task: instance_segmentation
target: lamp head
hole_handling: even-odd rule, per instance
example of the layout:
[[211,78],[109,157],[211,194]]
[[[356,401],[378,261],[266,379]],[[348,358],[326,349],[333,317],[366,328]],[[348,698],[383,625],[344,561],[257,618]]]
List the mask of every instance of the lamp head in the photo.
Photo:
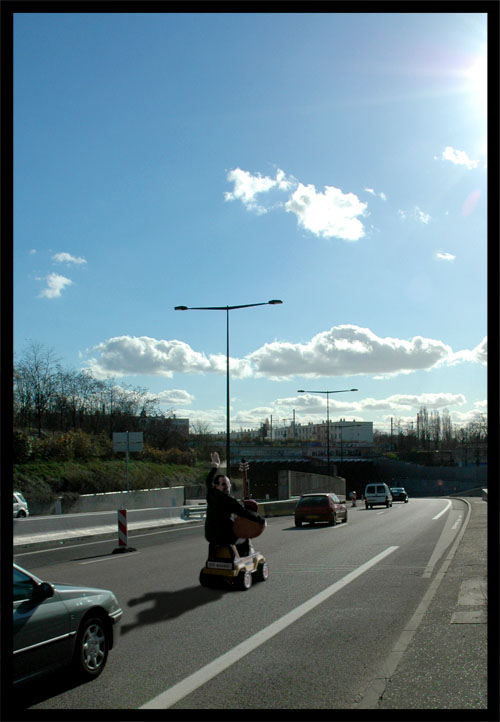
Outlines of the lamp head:
[[273,300],[268,301],[268,304],[272,305],[281,304],[283,303],[282,300],[277,299],[273,299]]
[[177,306],[173,309],[178,311],[180,310],[183,311],[188,310],[188,307],[186,306]]

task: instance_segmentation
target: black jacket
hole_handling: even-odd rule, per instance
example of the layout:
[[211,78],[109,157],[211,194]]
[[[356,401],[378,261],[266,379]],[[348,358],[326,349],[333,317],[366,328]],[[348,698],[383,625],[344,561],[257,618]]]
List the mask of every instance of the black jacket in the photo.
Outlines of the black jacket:
[[207,541],[212,543],[229,544],[234,543],[237,538],[233,531],[233,521],[230,516],[234,514],[263,524],[265,521],[264,517],[253,511],[248,509],[234,497],[212,487],[212,481],[219,469],[213,467],[206,478],[207,490],[206,496],[207,504],[207,510],[205,524],[205,537]]

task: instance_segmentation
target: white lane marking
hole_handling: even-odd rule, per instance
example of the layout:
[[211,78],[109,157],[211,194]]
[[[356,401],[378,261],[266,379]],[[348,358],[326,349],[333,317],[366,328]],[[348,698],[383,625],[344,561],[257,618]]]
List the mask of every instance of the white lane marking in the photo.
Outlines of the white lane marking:
[[[38,554],[48,552],[58,551],[76,548],[91,545],[109,543],[114,540],[108,538],[104,540],[98,540],[70,545],[65,544],[57,547],[47,548],[20,553],[14,552],[14,557],[20,557],[28,555]],[[129,539],[134,539],[146,536],[183,531],[189,529],[198,528],[204,525],[201,524],[194,524],[189,526],[177,527],[174,529],[165,529],[160,531],[129,535]]]
[[462,520],[462,515],[460,515],[452,527],[452,530],[454,530],[458,527]]
[[[80,562],[80,565],[84,565],[106,561],[120,559],[127,558],[128,554],[126,551],[125,553],[121,553],[114,555],[114,554],[104,558],[96,559]],[[135,555],[140,554],[140,552],[134,551],[133,553],[135,557]]]
[[433,520],[437,520],[439,518],[445,513],[448,511],[451,506],[451,500],[447,500],[447,503],[444,509],[435,516],[434,515]]
[[467,527],[471,514],[471,506],[468,501],[463,500],[468,509],[466,519],[463,526],[456,536],[451,549],[424,596],[411,619],[406,626],[392,650],[380,667],[382,676],[374,678],[369,688],[365,691],[363,699],[354,707],[364,709],[376,709],[384,692],[388,682],[395,672],[401,659],[405,653],[420,625],[429,606],[445,576]]
[[322,591],[284,616],[272,623],[232,649],[196,672],[141,706],[139,709],[167,709],[235,663],[320,604],[399,548],[398,546],[391,546]]

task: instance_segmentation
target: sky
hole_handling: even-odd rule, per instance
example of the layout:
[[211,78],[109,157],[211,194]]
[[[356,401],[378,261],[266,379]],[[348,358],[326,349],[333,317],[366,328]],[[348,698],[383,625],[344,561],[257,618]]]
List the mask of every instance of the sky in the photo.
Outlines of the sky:
[[330,420],[371,421],[380,432],[390,430],[391,418],[405,424],[415,421],[419,408],[448,413],[459,427],[487,412],[487,152],[486,92],[487,14],[477,12],[411,13],[23,13],[14,15],[14,353],[19,359],[33,340],[52,350],[65,369],[88,369],[97,378],[148,390],[160,403],[159,408],[216,432],[226,430],[226,311],[174,310],[177,305],[192,307],[267,304],[230,311],[231,429],[257,428],[271,416],[274,428],[291,423],[322,422],[326,417],[326,394],[305,391],[343,391],[329,396]]

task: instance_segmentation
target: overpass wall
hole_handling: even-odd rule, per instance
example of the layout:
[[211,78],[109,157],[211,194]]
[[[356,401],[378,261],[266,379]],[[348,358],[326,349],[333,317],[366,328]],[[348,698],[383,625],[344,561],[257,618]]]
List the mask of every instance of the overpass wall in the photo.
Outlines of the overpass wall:
[[326,492],[332,492],[340,496],[345,497],[346,489],[346,483],[344,478],[337,476],[331,476],[294,471],[284,470],[278,473],[278,478],[280,493],[278,498],[282,499],[300,495],[305,493]]

